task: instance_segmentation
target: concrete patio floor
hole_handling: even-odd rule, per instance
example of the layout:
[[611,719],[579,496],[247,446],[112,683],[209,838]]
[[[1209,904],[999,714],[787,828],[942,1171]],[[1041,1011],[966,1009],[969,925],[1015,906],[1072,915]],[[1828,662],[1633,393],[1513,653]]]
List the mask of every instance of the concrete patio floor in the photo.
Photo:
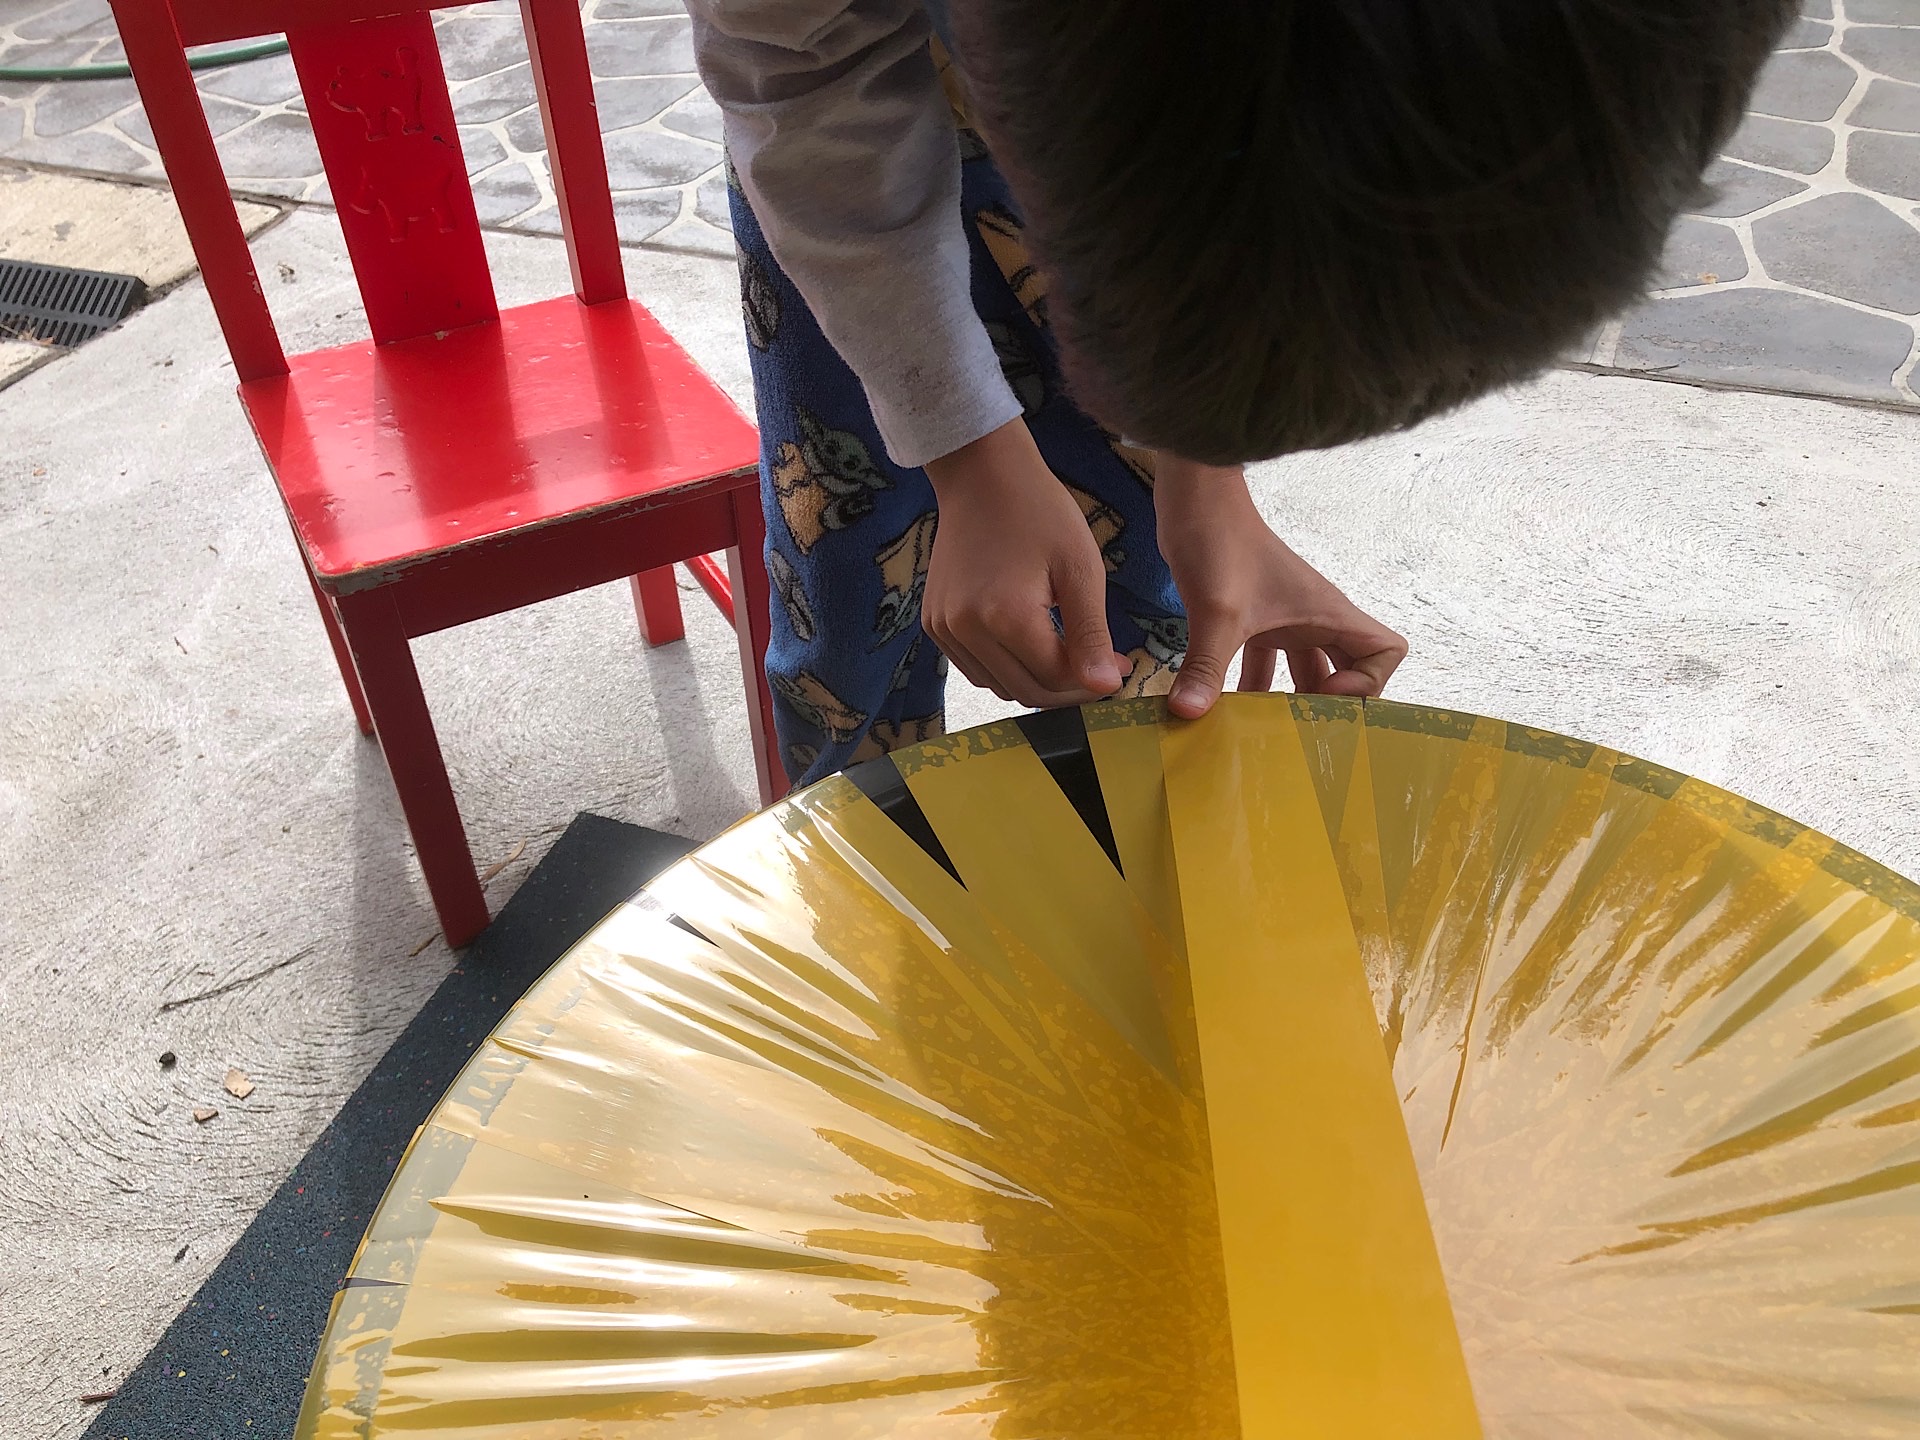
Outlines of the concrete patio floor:
[[[10,1041],[0,1061],[0,1436],[77,1437],[91,1414],[76,1397],[109,1388],[138,1360],[453,962],[438,939],[378,752],[356,733],[269,479],[242,418],[203,287],[189,277],[108,334],[0,388],[0,1014]],[[1920,413],[1898,396],[1877,407],[1565,371],[1400,436],[1258,467],[1255,488],[1275,527],[1414,644],[1394,694],[1565,730],[1706,777],[1811,824],[1911,875],[1920,865]],[[426,640],[417,653],[478,859],[506,863],[489,890],[498,904],[579,809],[704,838],[747,811],[753,789],[732,633],[697,593],[687,594],[688,642],[649,653],[640,643],[625,590],[612,586]],[[626,252],[634,290],[743,405],[751,399],[733,264],[699,219],[699,179],[677,190],[673,222]],[[364,333],[333,215],[306,203],[265,221],[254,250],[289,347],[307,349]],[[498,231],[489,236],[503,303],[555,294],[568,284],[564,248],[549,236]],[[1004,704],[955,684],[955,725],[1007,713]],[[599,13],[666,14],[649,0],[599,0]],[[245,1101],[219,1088],[230,1065],[259,1086]]]

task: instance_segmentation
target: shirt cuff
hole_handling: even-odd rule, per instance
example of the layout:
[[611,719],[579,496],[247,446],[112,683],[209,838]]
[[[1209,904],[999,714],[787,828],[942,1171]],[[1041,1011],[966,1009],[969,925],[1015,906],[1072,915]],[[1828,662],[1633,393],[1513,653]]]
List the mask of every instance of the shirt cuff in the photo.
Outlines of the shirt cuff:
[[918,468],[960,449],[1021,416],[1023,407],[1006,380],[983,324],[970,315],[971,324],[930,333],[921,353],[904,353],[892,358],[885,380],[869,375],[862,377],[874,419],[890,458],[901,467]]

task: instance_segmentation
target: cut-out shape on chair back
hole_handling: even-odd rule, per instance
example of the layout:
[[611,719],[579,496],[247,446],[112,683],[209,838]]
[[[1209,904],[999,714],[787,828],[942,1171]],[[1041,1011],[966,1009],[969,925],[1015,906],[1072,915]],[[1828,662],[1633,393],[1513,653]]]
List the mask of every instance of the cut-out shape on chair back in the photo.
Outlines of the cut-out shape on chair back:
[[498,314],[451,102],[430,15],[418,13],[289,32],[289,42],[374,337],[382,344],[494,319]]

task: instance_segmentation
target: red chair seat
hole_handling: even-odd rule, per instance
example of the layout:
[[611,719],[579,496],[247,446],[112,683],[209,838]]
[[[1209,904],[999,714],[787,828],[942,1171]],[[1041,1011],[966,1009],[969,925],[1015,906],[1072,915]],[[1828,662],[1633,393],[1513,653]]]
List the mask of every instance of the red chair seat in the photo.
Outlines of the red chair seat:
[[622,299],[589,306],[564,296],[501,313],[500,320],[381,346],[365,341],[290,358],[290,373],[246,380],[240,394],[314,570],[342,594],[386,580],[394,569],[472,543],[586,514],[645,508],[669,493],[718,484],[758,464],[755,429],[639,305]]

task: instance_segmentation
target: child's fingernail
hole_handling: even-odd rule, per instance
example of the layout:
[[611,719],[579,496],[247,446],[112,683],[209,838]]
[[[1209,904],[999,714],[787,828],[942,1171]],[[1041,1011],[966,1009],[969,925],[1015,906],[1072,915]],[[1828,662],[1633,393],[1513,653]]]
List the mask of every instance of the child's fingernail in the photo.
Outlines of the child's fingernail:
[[1122,676],[1117,666],[1111,660],[1104,662],[1095,662],[1089,665],[1084,673],[1090,688],[1102,691],[1109,691],[1118,687],[1122,682]]

